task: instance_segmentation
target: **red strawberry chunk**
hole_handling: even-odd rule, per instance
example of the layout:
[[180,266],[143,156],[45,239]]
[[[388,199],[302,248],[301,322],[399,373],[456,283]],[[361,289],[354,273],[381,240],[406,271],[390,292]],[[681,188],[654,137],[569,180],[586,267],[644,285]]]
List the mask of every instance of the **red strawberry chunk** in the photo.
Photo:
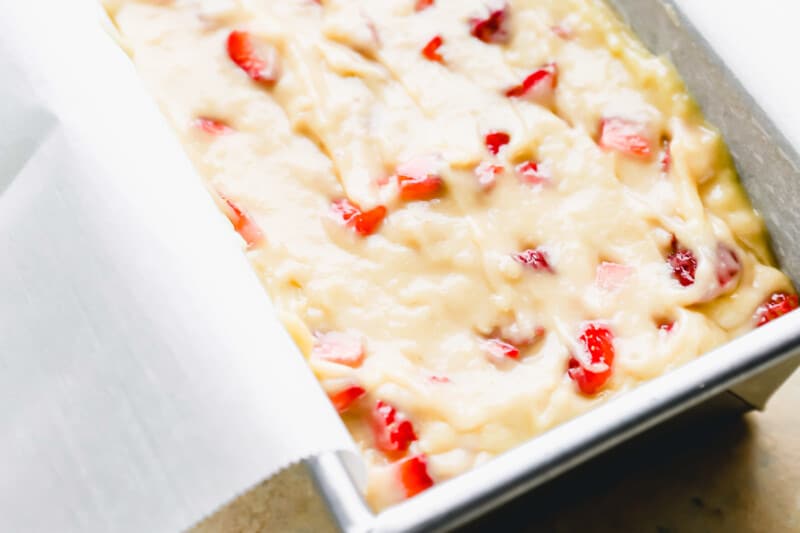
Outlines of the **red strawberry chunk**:
[[597,323],[589,323],[584,327],[579,339],[588,357],[588,361],[583,357],[571,357],[568,363],[568,374],[577,384],[581,392],[588,395],[593,395],[603,387],[610,377],[612,372],[612,366],[615,354],[613,333],[605,326]]
[[399,195],[401,199],[406,201],[427,200],[432,198],[438,195],[442,189],[444,182],[440,176],[430,175],[418,176],[397,175],[399,190]]
[[510,142],[510,135],[507,133],[499,131],[494,131],[485,135],[485,143],[487,148],[493,155],[497,155],[502,147]]
[[672,274],[675,279],[684,287],[692,285],[695,281],[695,275],[697,267],[697,260],[691,250],[680,248],[676,245],[674,251],[668,256],[667,260],[673,270]]
[[797,294],[790,294],[783,292],[776,292],[771,295],[769,299],[757,308],[754,318],[756,323],[757,328],[798,308],[799,301]]
[[649,139],[642,124],[622,118],[613,117],[602,119],[600,125],[599,144],[602,148],[616,151],[630,156],[644,158],[650,157],[652,150],[651,144]]
[[520,356],[520,350],[516,347],[509,343],[497,338],[493,338],[485,341],[483,344],[484,351],[492,358],[499,361],[510,359],[518,360]]
[[558,79],[558,71],[556,63],[550,63],[530,74],[519,84],[507,90],[505,94],[509,97],[516,98],[523,98],[535,101],[542,101],[546,98],[551,96],[557,85]]
[[718,281],[721,288],[725,289],[729,288],[734,284],[740,273],[741,269],[741,263],[735,252],[730,248],[723,244],[719,244],[717,248],[717,267],[716,272]]
[[402,452],[406,451],[411,443],[417,439],[412,423],[403,415],[397,412],[395,408],[389,404],[379,400],[374,408],[372,418],[372,427],[376,445],[381,450],[385,452]]
[[475,37],[486,43],[504,43],[509,40],[508,21],[509,12],[508,5],[504,3],[501,8],[491,10],[486,18],[474,18],[470,20],[471,30],[471,34]]
[[417,0],[415,7],[415,11],[419,12],[425,9],[434,5],[434,0]]
[[542,185],[550,182],[551,178],[548,172],[546,172],[544,168],[534,161],[527,161],[516,166],[515,170],[520,180],[525,183],[532,185]]
[[480,187],[484,190],[490,190],[496,183],[497,176],[503,173],[506,169],[501,165],[499,165],[488,162],[482,162],[475,170],[475,175],[477,176]]
[[334,393],[329,393],[329,397],[332,403],[338,412],[342,413],[349,409],[355,401],[363,397],[366,393],[365,389],[357,385],[353,385]]
[[386,215],[387,211],[384,206],[378,206],[368,211],[364,212],[358,206],[344,198],[335,200],[331,206],[332,211],[334,215],[341,223],[350,227],[359,234],[363,236],[367,236],[373,234],[377,229]]
[[400,198],[405,201],[428,200],[438,195],[444,187],[444,181],[438,173],[438,169],[443,165],[439,156],[420,156],[409,160],[399,165],[396,171],[396,176]]
[[225,209],[225,213],[234,228],[246,242],[249,249],[259,244],[263,241],[263,235],[260,229],[247,213],[242,210],[233,202],[222,194],[219,195],[226,203],[229,209]]
[[424,47],[422,50],[422,54],[427,60],[443,63],[444,59],[442,55],[437,51],[443,45],[443,40],[441,36],[437,35],[430,40]]
[[364,236],[370,235],[375,232],[385,217],[387,211],[384,206],[377,206],[377,207],[362,213],[356,217],[353,226],[356,232]]
[[311,353],[312,357],[352,367],[359,367],[363,361],[365,353],[363,341],[358,337],[346,333],[336,332],[326,332],[328,333],[317,334],[313,348]]
[[663,321],[665,322],[661,322],[658,326],[659,330],[664,332],[667,333],[671,332],[675,325],[675,321]]
[[234,131],[229,125],[222,121],[216,119],[205,117],[198,117],[193,121],[193,125],[206,133],[213,135],[221,135],[231,133]]
[[432,375],[428,377],[430,381],[436,383],[450,383],[451,381],[447,376],[433,375]]
[[250,33],[243,31],[232,31],[227,40],[227,51],[231,60],[251,78],[256,81],[261,81],[270,83],[276,81],[279,75],[279,63],[277,50],[267,43],[255,39]]
[[527,249],[517,254],[513,255],[514,260],[536,271],[545,271],[551,273],[555,273],[549,262],[549,258],[547,252],[539,248]]
[[417,455],[404,460],[399,463],[399,475],[400,481],[404,488],[406,497],[409,498],[433,486],[434,482],[428,473],[427,468],[427,459],[425,455]]

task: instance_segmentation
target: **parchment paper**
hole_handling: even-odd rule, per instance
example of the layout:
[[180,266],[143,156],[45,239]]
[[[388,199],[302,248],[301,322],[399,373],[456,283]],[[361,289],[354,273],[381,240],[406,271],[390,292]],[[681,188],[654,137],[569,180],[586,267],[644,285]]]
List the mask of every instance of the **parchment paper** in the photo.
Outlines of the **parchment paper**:
[[0,462],[0,532],[150,532],[183,530],[245,490],[291,462],[323,450],[341,450],[355,458],[353,442],[274,313],[228,222],[220,215],[152,101],[145,94],[127,57],[101,27],[101,10],[93,1],[3,0],[0,18]]

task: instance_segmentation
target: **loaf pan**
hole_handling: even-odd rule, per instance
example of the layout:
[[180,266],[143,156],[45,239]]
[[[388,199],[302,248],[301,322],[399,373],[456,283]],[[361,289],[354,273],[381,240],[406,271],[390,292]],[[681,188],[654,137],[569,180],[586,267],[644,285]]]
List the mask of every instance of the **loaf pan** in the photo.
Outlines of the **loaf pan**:
[[[800,313],[792,313],[741,337],[677,369],[549,431],[471,471],[439,485],[411,499],[373,515],[335,454],[309,459],[306,466],[339,529],[348,533],[438,531],[452,529],[638,434],[685,411],[718,412],[719,408],[739,410],[762,409],[770,396],[800,363]],[[743,184],[754,206],[764,217],[778,262],[796,285],[800,278],[800,256],[794,243],[800,242],[800,214],[787,199],[800,198],[800,157],[753,98],[746,91],[674,2],[663,0],[609,0],[612,6],[652,52],[670,57],[709,121],[720,129],[732,153]]]

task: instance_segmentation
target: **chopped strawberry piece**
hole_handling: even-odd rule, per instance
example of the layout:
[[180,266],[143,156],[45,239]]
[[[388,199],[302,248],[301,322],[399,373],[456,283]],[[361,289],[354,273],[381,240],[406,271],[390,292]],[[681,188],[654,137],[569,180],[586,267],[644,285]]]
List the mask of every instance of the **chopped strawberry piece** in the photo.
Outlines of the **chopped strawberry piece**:
[[652,152],[652,148],[644,127],[642,124],[621,118],[614,117],[602,119],[600,125],[599,144],[602,148],[616,151],[631,156],[643,158],[651,157]]
[[500,360],[501,361],[507,358],[517,360],[520,356],[520,350],[516,347],[509,343],[497,338],[492,338],[484,341],[483,346],[484,351],[491,357],[496,360]]
[[790,294],[783,292],[776,292],[771,295],[769,299],[757,308],[755,315],[756,327],[759,327],[798,308],[799,301],[797,294]]
[[663,142],[663,147],[660,160],[660,165],[662,172],[667,173],[669,172],[671,165],[671,144],[669,140],[665,139]]
[[520,180],[531,185],[542,185],[550,182],[550,177],[543,167],[533,161],[527,161],[516,166],[515,170]]
[[373,234],[377,229],[386,215],[387,211],[384,206],[378,206],[368,211],[364,212],[358,206],[344,198],[335,200],[331,206],[332,211],[334,215],[341,223],[350,227],[359,234],[363,236],[367,236]]
[[377,206],[377,207],[362,213],[356,217],[353,226],[358,233],[364,236],[370,235],[375,232],[385,217],[387,211],[384,206]]
[[542,101],[546,98],[551,96],[557,85],[558,79],[558,71],[556,63],[549,63],[526,77],[520,84],[509,89],[505,92],[506,96],[514,98],[524,98],[535,101]]
[[722,289],[728,289],[734,284],[740,273],[741,269],[741,263],[735,252],[730,248],[723,244],[719,244],[717,248],[717,266],[716,273],[719,284]]
[[606,326],[595,323],[588,323],[579,338],[588,357],[588,362],[583,360],[586,358],[571,357],[568,363],[568,374],[577,384],[582,393],[589,395],[593,395],[602,388],[611,376],[615,351],[613,342],[614,338],[612,333]]
[[260,244],[263,240],[263,235],[260,229],[245,211],[241,209],[232,201],[220,193],[220,197],[226,202],[228,208],[225,213],[234,228],[246,242],[249,248]]
[[692,285],[695,281],[695,275],[697,267],[697,260],[692,251],[684,248],[678,248],[677,243],[673,247],[673,252],[668,256],[667,260],[673,271],[672,276],[684,287]]
[[475,170],[475,175],[477,176],[479,185],[484,190],[489,190],[495,185],[497,176],[503,173],[506,169],[501,165],[493,164],[489,162],[482,162]]
[[667,333],[671,332],[675,325],[675,321],[663,321],[665,322],[661,322],[658,326],[659,330],[664,332]]
[[329,394],[329,398],[336,409],[341,414],[351,407],[354,402],[364,396],[366,393],[365,389],[357,385],[353,385],[335,393]]
[[316,335],[315,343],[311,353],[312,357],[352,367],[359,367],[363,361],[365,353],[363,341],[358,337],[348,334],[334,331]]
[[425,9],[434,5],[435,0],[417,0],[415,7],[415,11],[419,12]]
[[231,60],[251,78],[256,81],[261,81],[270,83],[276,81],[279,75],[279,63],[277,51],[274,47],[264,42],[256,40],[250,33],[243,31],[232,31],[227,40],[227,51]]
[[229,125],[222,121],[216,119],[205,117],[198,117],[193,121],[193,125],[206,133],[213,135],[221,135],[231,133],[234,131]]
[[443,63],[444,59],[438,50],[443,44],[443,40],[441,36],[437,35],[430,40],[425,46],[422,50],[422,54],[427,60]]
[[399,189],[399,195],[401,199],[406,201],[427,200],[437,196],[443,188],[444,181],[437,175],[430,174],[426,175],[409,176],[400,174],[397,177]]
[[504,43],[509,40],[508,21],[509,10],[508,6],[505,2],[501,8],[491,10],[486,18],[474,18],[470,20],[471,30],[471,34],[475,37],[486,43]]
[[410,421],[401,414],[392,406],[380,400],[379,399],[373,411],[372,425],[376,446],[381,450],[385,452],[402,452],[407,450],[411,442],[417,439],[413,426]]
[[444,181],[439,174],[438,171],[442,164],[441,158],[437,156],[421,156],[410,159],[399,165],[396,170],[396,177],[400,198],[405,201],[426,200],[432,198],[440,193],[444,187]]
[[485,135],[485,143],[488,149],[493,155],[497,155],[502,147],[510,142],[510,135],[507,133],[499,131],[493,131]]
[[429,376],[429,381],[436,383],[450,383],[451,381],[448,377],[444,376],[434,375]]
[[614,290],[622,287],[632,274],[634,269],[630,266],[604,261],[596,268],[596,285],[602,289],[607,290]]
[[601,364],[612,365],[614,357],[613,334],[607,326],[596,323],[590,323],[585,326],[581,335],[579,338],[584,347],[591,357],[591,364]]
[[428,473],[427,468],[427,458],[423,455],[417,455],[404,460],[399,463],[399,474],[400,480],[404,488],[406,497],[409,498],[433,486],[434,482]]
[[554,271],[550,264],[547,252],[539,248],[534,249],[527,249],[517,254],[513,255],[514,260],[536,271],[545,271],[550,273],[554,273]]

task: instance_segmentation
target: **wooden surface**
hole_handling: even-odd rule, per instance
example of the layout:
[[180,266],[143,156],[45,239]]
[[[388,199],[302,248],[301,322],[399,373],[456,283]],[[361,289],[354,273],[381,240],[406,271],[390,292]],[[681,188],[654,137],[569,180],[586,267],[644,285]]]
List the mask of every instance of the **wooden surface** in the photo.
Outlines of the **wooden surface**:
[[[800,532],[800,374],[796,374],[772,400],[766,412],[703,419],[656,431],[619,448],[548,485],[528,494],[464,529],[468,533],[487,531],[536,533],[767,533]],[[258,487],[195,529],[194,533],[310,532],[317,533],[332,532],[320,502],[312,497],[313,489],[306,478],[288,470],[273,483]]]

